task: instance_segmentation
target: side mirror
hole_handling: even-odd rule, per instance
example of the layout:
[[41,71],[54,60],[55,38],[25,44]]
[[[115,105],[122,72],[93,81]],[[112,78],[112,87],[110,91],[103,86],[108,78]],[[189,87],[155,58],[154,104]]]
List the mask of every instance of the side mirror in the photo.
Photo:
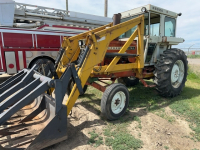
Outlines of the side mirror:
[[177,16],[181,16],[182,14],[183,13],[178,13]]

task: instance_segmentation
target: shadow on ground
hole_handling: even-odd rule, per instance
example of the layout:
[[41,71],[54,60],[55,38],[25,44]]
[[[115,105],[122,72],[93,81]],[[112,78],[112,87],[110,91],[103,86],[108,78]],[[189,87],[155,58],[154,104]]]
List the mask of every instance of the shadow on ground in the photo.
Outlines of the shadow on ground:
[[[134,110],[134,112],[132,111],[127,111],[125,115],[134,116],[142,116],[147,115],[148,111],[153,111],[162,108],[164,108],[172,104],[177,101],[180,101],[197,97],[200,95],[200,89],[197,89],[186,86],[181,93],[181,94],[173,98],[165,98],[159,95],[155,88],[146,88],[141,84],[137,85],[139,86],[129,88],[130,97],[128,110]],[[105,119],[101,114],[101,99],[96,97],[95,94],[91,93],[87,93],[83,96],[79,97],[79,99],[83,99],[84,100],[80,102],[80,101],[75,104],[76,105],[81,105],[89,110],[90,112],[100,116],[101,118],[105,120]],[[139,108],[138,111],[135,111],[136,108]],[[85,102],[84,99],[88,99]],[[93,107],[96,105],[98,107]]]
[[62,150],[73,149],[83,145],[87,145],[89,140],[89,139],[82,131],[83,129],[98,126],[105,125],[105,124],[102,120],[98,119],[97,119],[90,121],[85,121],[82,123],[76,126],[75,126],[70,123],[70,119],[68,119],[68,123],[67,130],[68,139],[66,140],[49,147],[48,147],[42,150],[45,150]]

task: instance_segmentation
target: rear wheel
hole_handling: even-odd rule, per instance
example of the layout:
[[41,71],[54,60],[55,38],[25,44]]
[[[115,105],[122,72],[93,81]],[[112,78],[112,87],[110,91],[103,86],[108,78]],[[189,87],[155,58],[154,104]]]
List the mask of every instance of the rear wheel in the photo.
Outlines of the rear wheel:
[[155,70],[154,73],[155,77],[154,82],[156,84],[156,88],[160,94],[161,95],[167,97],[174,97],[180,94],[182,90],[185,85],[186,80],[187,76],[188,63],[187,58],[185,54],[182,50],[176,49],[170,49],[165,51],[163,52],[165,53],[161,54],[160,59],[155,66]]
[[128,87],[137,85],[139,83],[139,79],[135,77],[122,77],[117,79],[118,83],[121,83]]
[[109,120],[115,120],[119,118],[125,113],[129,103],[129,92],[128,90],[123,84],[119,83],[115,83],[106,88],[105,93],[104,91],[103,96],[101,100],[101,110],[103,115]]

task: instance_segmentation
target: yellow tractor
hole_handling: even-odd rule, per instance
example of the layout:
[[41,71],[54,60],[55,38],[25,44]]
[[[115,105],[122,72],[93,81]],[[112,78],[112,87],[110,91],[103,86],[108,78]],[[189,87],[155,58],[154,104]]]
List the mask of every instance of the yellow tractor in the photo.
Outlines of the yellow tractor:
[[[182,90],[185,84],[187,75],[187,58],[184,52],[178,49],[172,48],[172,45],[176,45],[184,41],[184,39],[176,37],[176,23],[177,17],[181,15],[152,5],[145,6],[114,15],[112,23],[69,38],[65,37],[58,55],[54,66],[48,63],[41,69],[42,60],[29,69],[23,70],[0,85],[0,124],[2,127],[0,133],[2,140],[0,148],[4,150],[31,149],[29,150],[42,149],[67,139],[67,118],[80,94],[84,94],[88,85],[92,86],[104,92],[101,102],[101,111],[108,120],[115,120],[122,116],[125,112],[129,103],[129,92],[126,86],[132,86],[137,84],[139,80],[143,83],[145,87],[155,87],[162,96],[169,97],[177,96]],[[148,85],[144,79],[154,79],[154,84]],[[65,104],[62,102],[66,93],[68,93],[68,98]],[[113,81],[109,85],[107,81],[106,80]],[[117,79],[119,83],[114,83]],[[9,136],[9,140],[5,138]],[[100,82],[104,83],[105,87]]]

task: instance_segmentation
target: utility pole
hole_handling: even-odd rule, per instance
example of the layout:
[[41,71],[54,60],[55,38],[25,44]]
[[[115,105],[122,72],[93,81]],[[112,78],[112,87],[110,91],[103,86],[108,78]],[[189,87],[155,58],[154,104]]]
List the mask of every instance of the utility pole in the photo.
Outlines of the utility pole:
[[66,0],[66,10],[68,14],[68,0]]
[[108,2],[109,1],[105,0],[104,9],[104,17],[107,17],[107,12],[108,6]]

